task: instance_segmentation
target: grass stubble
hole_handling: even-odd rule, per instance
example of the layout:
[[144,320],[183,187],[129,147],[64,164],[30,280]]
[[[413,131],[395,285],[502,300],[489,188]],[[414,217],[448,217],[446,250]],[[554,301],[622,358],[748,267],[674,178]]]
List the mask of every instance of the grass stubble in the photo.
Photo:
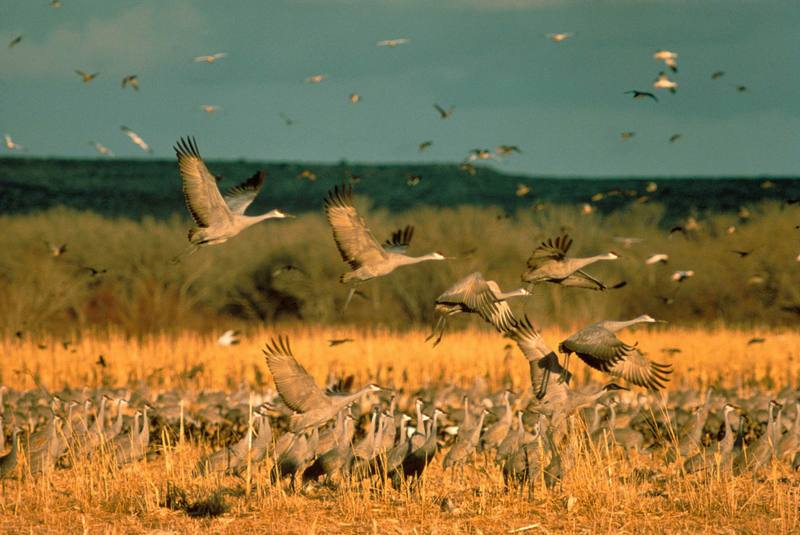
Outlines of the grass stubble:
[[[112,468],[102,455],[91,460],[76,459],[73,467],[32,478],[5,481],[0,496],[0,532],[133,533],[503,533],[527,527],[526,533],[797,533],[800,528],[800,480],[784,465],[776,465],[759,475],[683,474],[676,468],[664,468],[642,455],[584,447],[562,484],[551,489],[536,484],[532,496],[505,489],[500,471],[481,456],[463,472],[443,472],[438,456],[427,472],[419,493],[371,487],[366,483],[337,488],[311,487],[295,495],[271,484],[267,465],[253,472],[249,489],[242,478],[192,475],[198,459],[213,445],[182,439],[176,435],[162,437],[159,455],[123,468]],[[118,334],[86,335],[65,345],[61,339],[5,339],[0,344],[4,361],[2,383],[13,388],[34,388],[33,376],[46,388],[147,383],[156,394],[160,389],[229,389],[245,385],[258,391],[273,388],[260,349],[274,331],[261,329],[246,333],[240,346],[219,347],[213,338],[190,332],[130,338]],[[332,327],[286,327],[296,356],[321,384],[330,371],[355,374],[357,384],[374,379],[410,390],[445,382],[467,387],[481,377],[493,392],[510,383],[517,392],[529,386],[527,363],[515,348],[509,359],[505,340],[488,331],[472,330],[450,333],[436,350],[423,343],[424,333]],[[644,350],[675,367],[671,388],[703,390],[709,386],[734,389],[739,397],[798,383],[800,336],[790,331],[697,330],[670,328],[630,332]],[[602,377],[577,366],[576,389],[590,381],[603,382]],[[325,339],[346,336],[357,341],[330,349]],[[553,345],[568,333],[549,329],[543,335]],[[659,350],[678,346],[682,352],[669,356]],[[101,369],[95,362],[101,353],[109,365]],[[767,338],[763,344],[747,345],[754,336]],[[641,477],[647,468],[657,468],[660,474]],[[206,512],[223,513],[208,519]],[[446,496],[451,507],[440,506]]]

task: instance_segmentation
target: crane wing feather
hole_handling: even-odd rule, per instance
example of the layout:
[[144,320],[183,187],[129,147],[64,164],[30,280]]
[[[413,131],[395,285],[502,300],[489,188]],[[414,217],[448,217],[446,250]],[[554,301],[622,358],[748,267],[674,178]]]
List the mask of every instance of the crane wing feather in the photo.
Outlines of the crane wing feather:
[[553,238],[549,238],[541,243],[532,253],[527,262],[527,266],[529,270],[534,270],[540,267],[550,261],[559,261],[564,259],[572,244],[572,239],[566,234]]
[[196,142],[193,138],[180,139],[174,148],[177,156],[180,173],[182,178],[184,195],[187,207],[197,225],[201,227],[214,226],[229,221],[231,217],[231,213],[217,186],[215,177],[209,171],[199,153]]
[[287,337],[279,337],[271,341],[263,351],[265,355],[267,364],[272,374],[278,393],[286,405],[294,411],[302,413],[329,405],[330,401],[316,384],[304,367],[297,362],[292,353]]
[[343,185],[341,189],[337,186],[329,192],[328,196],[325,200],[325,213],[333,232],[334,240],[343,259],[355,270],[365,265],[376,264],[385,260],[388,256],[366,225],[365,220],[359,216],[352,204],[352,186]]
[[403,254],[407,251],[414,233],[414,226],[409,225],[404,228],[394,231],[390,237],[383,244],[383,249],[388,252]]
[[240,184],[229,189],[224,196],[224,200],[232,213],[243,215],[245,211],[254,200],[259,193],[263,185],[266,176],[263,171],[259,171],[251,177]]

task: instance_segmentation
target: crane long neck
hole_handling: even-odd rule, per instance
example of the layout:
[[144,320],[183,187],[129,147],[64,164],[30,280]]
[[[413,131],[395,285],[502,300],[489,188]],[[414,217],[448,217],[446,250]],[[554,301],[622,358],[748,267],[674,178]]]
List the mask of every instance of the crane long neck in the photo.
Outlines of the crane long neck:
[[506,292],[495,292],[494,294],[496,299],[500,301],[506,300],[510,298],[521,296],[529,295],[529,292],[524,288],[518,288],[518,289]]
[[440,259],[440,257],[434,253],[430,253],[425,255],[414,257],[409,256],[405,255],[398,255],[397,258],[398,258],[397,263],[399,265],[411,265],[416,264],[427,261]]
[[[422,407],[422,403],[417,403],[416,406],[417,428],[417,432],[424,432],[425,426],[423,416]],[[798,414],[800,414],[800,406],[798,409]]]
[[650,322],[650,320],[641,318],[635,318],[630,320],[624,321],[607,321],[601,322],[602,327],[612,332],[616,332],[631,326],[641,323],[645,323]]
[[399,430],[400,434],[399,439],[399,444],[403,444],[406,442],[407,438],[406,428],[407,426],[407,422],[406,418],[402,418],[401,421]]
[[575,271],[581,269],[584,267],[594,263],[598,261],[607,260],[613,260],[617,258],[615,255],[607,254],[602,254],[584,258],[575,258],[564,260],[564,263],[568,265],[571,270]]

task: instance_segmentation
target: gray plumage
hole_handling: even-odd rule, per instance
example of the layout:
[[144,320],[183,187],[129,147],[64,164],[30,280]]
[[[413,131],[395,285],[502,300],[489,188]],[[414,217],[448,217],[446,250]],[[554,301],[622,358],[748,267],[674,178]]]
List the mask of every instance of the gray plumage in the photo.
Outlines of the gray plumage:
[[500,332],[506,332],[511,328],[514,320],[509,306],[506,300],[513,297],[531,295],[526,289],[522,288],[509,292],[502,292],[496,282],[491,280],[485,280],[480,272],[474,272],[458,281],[439,296],[435,302],[434,309],[437,316],[437,321],[426,341],[436,336],[434,346],[438,345],[444,334],[447,318],[462,313],[470,313],[479,315],[483,320],[491,324]]
[[333,232],[334,240],[342,258],[352,269],[340,277],[340,282],[351,286],[344,308],[348,305],[355,291],[355,284],[389,274],[399,267],[431,260],[444,260],[445,256],[436,252],[417,257],[409,257],[405,253],[408,243],[398,249],[394,244],[385,249],[375,238],[367,226],[365,220],[357,213],[352,201],[352,185],[337,186],[329,192],[324,203],[325,214]]
[[572,240],[567,234],[554,238],[550,238],[540,244],[532,253],[527,262],[527,268],[522,275],[522,281],[530,284],[553,283],[568,287],[576,287],[597,290],[604,290],[609,288],[598,280],[584,272],[582,268],[601,260],[614,260],[619,257],[613,253],[603,254],[585,258],[570,258],[566,256],[572,244]]
[[266,346],[263,351],[280,397],[289,408],[296,412],[290,419],[290,431],[296,433],[308,428],[321,425],[335,417],[338,413],[360,398],[368,391],[377,391],[382,390],[375,385],[371,384],[352,394],[346,395],[326,394],[318,387],[305,369],[294,357],[287,337],[279,337]]
[[246,209],[259,193],[264,182],[265,174],[260,171],[244,182],[228,191],[224,197],[219,190],[216,177],[209,171],[200,155],[194,137],[185,139],[181,138],[174,147],[183,184],[184,195],[187,207],[196,225],[189,232],[188,236],[191,246],[187,251],[187,255],[200,247],[222,243],[235,236],[248,227],[266,219],[289,217],[281,211],[276,209],[258,216],[243,215]]
[[613,377],[622,378],[633,384],[653,390],[662,389],[669,380],[668,376],[672,373],[671,365],[653,362],[644,357],[637,347],[622,342],[614,333],[623,328],[639,323],[657,321],[649,316],[644,315],[626,322],[602,321],[585,327],[564,340],[559,346],[559,350],[568,359],[571,354],[575,353],[588,365]]

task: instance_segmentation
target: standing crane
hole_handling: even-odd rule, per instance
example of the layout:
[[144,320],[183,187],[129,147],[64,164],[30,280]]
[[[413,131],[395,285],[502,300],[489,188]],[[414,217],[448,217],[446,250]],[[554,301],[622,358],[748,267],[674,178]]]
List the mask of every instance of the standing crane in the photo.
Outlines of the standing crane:
[[222,243],[237,235],[243,230],[265,219],[292,217],[278,209],[256,216],[248,216],[243,213],[257,196],[264,184],[265,174],[262,170],[237,186],[229,189],[224,196],[220,193],[215,176],[209,171],[200,155],[194,138],[181,138],[175,147],[187,207],[196,225],[188,232],[188,238],[191,245],[185,254],[191,254],[200,247]]
[[[609,288],[605,284],[584,272],[583,268],[598,261],[605,260],[615,260],[620,257],[612,252],[584,258],[570,258],[566,256],[574,240],[565,234],[554,239],[550,238],[540,244],[532,253],[527,262],[527,269],[522,275],[522,281],[533,285],[546,282],[568,287],[576,287],[597,290],[604,290]],[[624,286],[624,283],[619,283],[611,288],[618,288]]]
[[332,229],[335,242],[343,260],[350,265],[351,271],[340,276],[340,283],[350,284],[350,290],[343,309],[346,309],[356,290],[356,284],[375,278],[387,275],[402,266],[415,264],[431,260],[445,260],[445,256],[438,252],[431,253],[417,257],[407,256],[405,251],[409,244],[411,237],[410,233],[396,244],[382,246],[375,238],[367,226],[365,220],[359,216],[352,202],[352,185],[337,187],[329,192],[324,204],[326,216]]

